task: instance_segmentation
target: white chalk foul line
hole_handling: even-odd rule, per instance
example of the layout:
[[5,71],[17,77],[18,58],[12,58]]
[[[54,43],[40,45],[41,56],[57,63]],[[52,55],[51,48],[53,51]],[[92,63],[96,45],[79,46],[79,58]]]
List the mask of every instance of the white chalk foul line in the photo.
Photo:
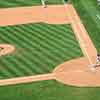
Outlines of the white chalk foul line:
[[[84,48],[84,52],[83,53],[85,52],[86,56],[88,57],[89,61],[90,64],[93,64],[88,54],[87,50],[85,46],[86,46],[85,43],[83,42],[83,39],[80,36],[77,31],[78,41],[80,45],[82,44],[82,46],[83,48],[82,48],[82,52]],[[72,22],[72,24],[75,23],[77,24],[76,22],[75,19],[72,18],[72,21],[71,22]],[[84,32],[81,26],[79,25],[80,28],[83,34]],[[64,7],[66,9],[66,5],[64,4]],[[68,13],[71,16],[70,13]],[[80,23],[82,23],[80,22]],[[79,20],[80,21],[80,20]],[[78,22],[78,21],[77,21]]]
[[50,80],[51,80],[55,78],[53,73],[50,73],[46,74],[39,75],[31,76],[21,77],[15,78],[5,79],[1,79],[0,82],[0,86],[7,85],[12,85],[17,84],[28,83],[36,81]]
[[[83,40],[77,32],[77,34],[80,45],[82,44],[84,51],[89,60],[90,64],[93,64],[88,54],[87,49],[85,46],[86,46],[84,42],[83,41]],[[81,26],[79,25],[80,28],[83,33],[83,30]]]

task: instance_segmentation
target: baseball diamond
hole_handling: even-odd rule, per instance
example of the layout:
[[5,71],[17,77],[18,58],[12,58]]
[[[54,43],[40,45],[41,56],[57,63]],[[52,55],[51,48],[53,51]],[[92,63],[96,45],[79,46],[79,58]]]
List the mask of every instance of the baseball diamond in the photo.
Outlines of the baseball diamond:
[[0,100],[28,100],[26,99],[33,100],[74,100],[98,100],[100,97],[99,93],[100,89],[100,64],[99,66],[100,58],[100,47],[99,43],[100,41],[99,37],[100,33],[100,21],[99,17],[100,15],[100,11],[99,0],[89,0],[87,1],[81,0],[29,0],[0,0]]

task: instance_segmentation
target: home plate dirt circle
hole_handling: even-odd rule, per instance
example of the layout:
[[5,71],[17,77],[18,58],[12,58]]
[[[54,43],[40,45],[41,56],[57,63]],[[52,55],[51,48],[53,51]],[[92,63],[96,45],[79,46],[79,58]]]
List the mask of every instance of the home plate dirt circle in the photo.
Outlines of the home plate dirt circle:
[[[68,85],[82,87],[98,87],[96,86],[100,87],[100,68],[96,69],[96,71],[94,72],[91,71],[88,66],[88,61],[86,61],[86,58],[83,58],[79,59],[78,61],[78,59],[71,61],[70,65],[68,61],[68,63],[65,62],[66,65],[63,64],[59,66],[58,68],[58,72],[57,69],[54,71],[55,75],[55,79],[58,81]],[[65,66],[61,72],[60,70],[60,66],[62,66],[62,65]],[[74,66],[78,66],[77,67],[75,70]],[[69,67],[71,67],[70,69],[69,71]],[[79,60],[79,64],[78,62]],[[81,62],[81,66],[80,64]],[[73,62],[75,63],[72,63]]]
[[0,44],[0,56],[8,55],[13,53],[15,51],[15,47],[13,45],[7,44]]
[[79,71],[75,70],[77,71],[70,71],[66,73],[62,73],[56,74],[56,80],[68,85],[76,86],[81,87],[93,87],[100,86],[100,72],[95,72],[83,71]]

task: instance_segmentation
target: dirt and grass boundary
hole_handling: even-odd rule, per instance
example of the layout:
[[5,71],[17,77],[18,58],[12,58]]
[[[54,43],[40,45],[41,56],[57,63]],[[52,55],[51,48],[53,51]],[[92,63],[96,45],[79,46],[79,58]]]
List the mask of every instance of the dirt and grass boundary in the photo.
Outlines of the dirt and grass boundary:
[[[1,9],[0,11],[1,17],[0,15],[1,22],[0,26],[13,25],[27,23],[32,22],[43,22],[55,24],[71,24],[72,28],[79,43],[81,48],[84,55],[84,57],[80,59],[76,59],[72,61],[66,62],[65,63],[58,66],[54,70],[51,74],[35,76],[23,77],[10,79],[2,80],[0,80],[0,85],[18,84],[23,83],[30,82],[34,81],[43,80],[55,79],[65,84],[73,85],[78,86],[86,86],[90,87],[95,86],[100,86],[100,83],[98,75],[99,75],[99,71],[97,71],[94,73],[90,71],[89,72],[88,65],[90,64],[94,64],[97,58],[96,57],[97,52],[91,40],[88,35],[88,34],[80,20],[80,19],[74,8],[71,4],[66,4],[64,5],[58,5],[49,6],[46,8],[40,7],[42,6],[30,7],[22,8],[24,7],[19,8]],[[8,20],[5,18],[13,18],[13,20]],[[16,14],[19,15],[21,16],[16,16]],[[25,78],[26,81],[23,81],[24,79]],[[10,15],[13,14],[14,16]],[[57,11],[58,9],[58,13]],[[70,67],[70,71],[69,69]]]

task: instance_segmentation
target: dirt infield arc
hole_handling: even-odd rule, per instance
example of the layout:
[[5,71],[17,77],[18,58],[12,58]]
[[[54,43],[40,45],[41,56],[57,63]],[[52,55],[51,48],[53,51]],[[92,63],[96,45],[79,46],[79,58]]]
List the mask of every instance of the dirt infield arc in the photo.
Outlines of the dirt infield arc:
[[13,8],[4,9],[0,9],[0,26],[14,25],[23,24],[32,23],[39,22],[43,22],[53,24],[64,24],[62,23],[68,24],[69,22],[69,21],[66,16],[64,7],[62,6],[64,5],[57,5],[59,6],[52,5],[50,6],[49,6],[46,8],[44,8],[41,6],[25,7]]
[[[88,65],[91,64],[95,63],[96,59],[97,59],[96,56],[97,52],[83,25],[80,20],[80,19],[75,10],[73,6],[69,4],[65,5],[51,6],[46,7],[48,8],[43,8],[40,6],[33,7],[19,8],[1,9],[0,12],[0,26],[12,25],[19,24],[23,24],[31,22],[43,22],[55,24],[59,24],[63,23],[67,24],[71,24],[72,28],[79,43],[85,57],[73,60],[60,65],[56,67],[52,73],[48,75],[48,74],[43,76],[42,78],[41,74],[38,78],[38,76],[34,76],[26,77],[26,81],[20,81],[24,79],[24,77],[20,78],[9,79],[5,80],[0,80],[0,85],[18,84],[23,83],[35,81],[42,80],[55,79],[65,84],[73,85],[76,86],[80,86],[91,87],[100,86],[100,79],[98,76],[100,75],[99,70],[94,73],[89,70]],[[12,19],[13,16],[13,20],[9,20],[7,19]],[[35,77],[30,79],[30,77]],[[14,16],[11,15],[13,14]],[[16,16],[19,15],[21,16]]]

